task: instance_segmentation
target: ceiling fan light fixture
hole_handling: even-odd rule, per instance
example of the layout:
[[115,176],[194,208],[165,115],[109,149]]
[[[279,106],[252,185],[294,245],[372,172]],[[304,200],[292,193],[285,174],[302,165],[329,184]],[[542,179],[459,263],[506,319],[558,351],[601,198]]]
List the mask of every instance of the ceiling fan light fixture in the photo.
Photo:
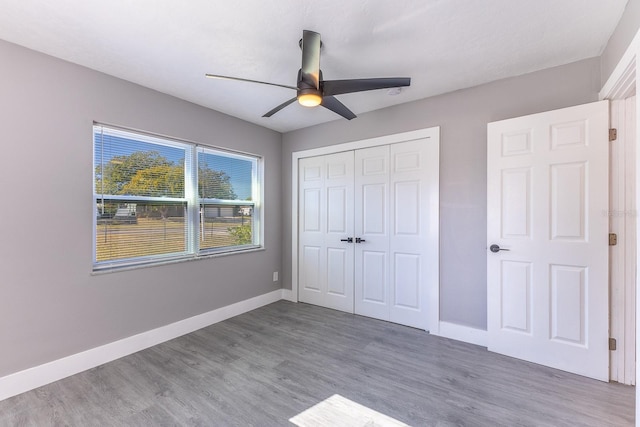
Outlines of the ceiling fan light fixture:
[[320,105],[322,102],[322,97],[318,91],[314,90],[300,90],[297,99],[300,105],[307,107],[314,107]]

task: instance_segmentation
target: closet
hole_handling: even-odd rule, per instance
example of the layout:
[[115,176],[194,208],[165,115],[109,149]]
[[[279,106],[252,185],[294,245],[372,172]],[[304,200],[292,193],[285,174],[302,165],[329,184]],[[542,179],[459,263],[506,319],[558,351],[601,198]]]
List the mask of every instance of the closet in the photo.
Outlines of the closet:
[[302,158],[298,159],[298,297],[299,301],[428,330],[428,313],[430,288],[438,286],[438,142],[428,138],[407,141]]

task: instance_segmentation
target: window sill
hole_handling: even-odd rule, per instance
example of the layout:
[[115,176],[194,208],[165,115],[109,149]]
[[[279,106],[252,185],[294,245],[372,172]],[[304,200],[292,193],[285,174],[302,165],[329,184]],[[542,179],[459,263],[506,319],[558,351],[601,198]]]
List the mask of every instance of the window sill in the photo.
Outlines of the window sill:
[[188,262],[204,260],[215,258],[241,254],[260,252],[265,250],[264,246],[255,246],[250,248],[220,252],[211,252],[198,255],[191,255],[165,259],[164,260],[143,262],[135,264],[121,265],[105,266],[93,269],[91,273],[92,276],[119,272],[167,265]]

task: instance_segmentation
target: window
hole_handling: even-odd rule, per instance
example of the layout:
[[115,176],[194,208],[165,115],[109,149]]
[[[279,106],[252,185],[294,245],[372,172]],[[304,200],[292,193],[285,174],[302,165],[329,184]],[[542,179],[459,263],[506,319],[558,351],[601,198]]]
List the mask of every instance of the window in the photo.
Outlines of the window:
[[95,211],[94,234],[94,270],[101,270],[124,266],[154,263],[172,259],[190,258],[224,252],[253,249],[261,245],[258,229],[260,216],[259,171],[261,159],[255,156],[205,147],[190,143],[103,126],[94,125],[94,197]]

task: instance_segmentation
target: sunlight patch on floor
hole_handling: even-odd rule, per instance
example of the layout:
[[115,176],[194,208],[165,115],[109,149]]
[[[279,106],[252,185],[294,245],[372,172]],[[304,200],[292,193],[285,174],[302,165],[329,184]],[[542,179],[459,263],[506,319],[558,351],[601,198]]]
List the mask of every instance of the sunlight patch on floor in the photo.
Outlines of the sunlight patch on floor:
[[323,427],[327,426],[336,427],[340,426],[349,427],[408,427],[408,425],[376,411],[352,401],[340,395],[336,394],[293,417],[288,421],[300,427]]

